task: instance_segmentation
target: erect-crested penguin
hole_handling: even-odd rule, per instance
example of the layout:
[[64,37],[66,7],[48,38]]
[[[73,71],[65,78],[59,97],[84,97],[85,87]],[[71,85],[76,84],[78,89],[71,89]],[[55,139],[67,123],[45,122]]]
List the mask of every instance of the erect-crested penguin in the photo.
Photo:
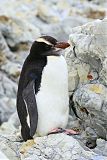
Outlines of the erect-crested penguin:
[[42,36],[35,41],[32,46],[29,54],[24,63],[20,77],[18,88],[17,99],[17,108],[18,114],[21,124],[21,132],[23,140],[25,141],[29,139],[32,139],[35,134],[36,133],[41,136],[47,135],[49,132],[59,127],[64,128],[66,127],[68,120],[69,109],[68,102],[68,79],[67,66],[64,58],[61,54],[61,48],[64,49],[70,46],[68,45],[70,44],[63,42],[58,42],[55,38],[48,36]]

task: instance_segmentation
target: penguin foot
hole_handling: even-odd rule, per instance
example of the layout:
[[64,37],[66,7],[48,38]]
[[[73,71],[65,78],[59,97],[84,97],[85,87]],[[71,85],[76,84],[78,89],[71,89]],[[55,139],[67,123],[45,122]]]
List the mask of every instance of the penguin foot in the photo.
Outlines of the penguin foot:
[[52,134],[63,133],[65,133],[67,135],[77,135],[81,132],[71,129],[66,129],[60,128],[56,128],[54,129],[50,132],[49,131],[48,135]]
[[80,134],[80,132],[73,129],[65,129],[65,132],[64,133],[70,136],[71,135],[76,135]]
[[48,135],[53,134],[61,133],[65,132],[65,130],[61,128],[56,128],[52,130],[50,130],[52,131],[48,133]]
[[23,144],[20,148],[19,150],[21,154],[22,153],[23,154],[27,152],[35,143],[33,139],[29,140],[28,140],[25,142]]

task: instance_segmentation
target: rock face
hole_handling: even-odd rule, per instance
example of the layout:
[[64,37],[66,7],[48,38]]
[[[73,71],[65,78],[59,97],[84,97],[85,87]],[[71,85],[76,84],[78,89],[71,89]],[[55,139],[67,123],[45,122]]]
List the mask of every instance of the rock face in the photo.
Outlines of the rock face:
[[[88,159],[97,160],[107,160],[107,91],[107,21],[106,17],[107,13],[107,0],[80,0],[76,1],[72,0],[50,0],[35,0],[24,0],[20,1],[14,0],[4,0],[0,2],[0,159],[29,160],[42,160],[51,159],[58,160],[56,159],[64,160],[71,159],[84,160]],[[20,148],[26,143],[20,142],[20,124],[16,110],[16,105],[17,85],[23,62],[28,54],[32,42],[38,37],[45,34],[48,34],[55,37],[59,40],[69,40],[71,45],[65,52],[65,57],[68,65],[69,77],[69,89],[71,112],[70,110],[69,122],[67,128],[74,128],[80,131],[80,135],[71,136],[71,137],[64,134],[59,134],[42,137],[37,137],[34,144],[30,141],[25,152],[21,152]],[[101,20],[94,20],[99,19]]]
[[102,138],[106,140],[107,138],[107,84],[107,70],[106,66],[107,56],[107,19],[103,19],[105,20],[97,20],[93,22],[91,22],[79,27],[73,28],[71,34],[69,38],[69,40],[71,44],[71,49],[67,50],[65,54],[66,59],[68,64],[69,76],[69,90],[72,95],[73,92],[73,97],[74,107],[78,116],[81,120],[80,119],[84,131],[83,136],[84,138],[96,140],[98,138]]
[[[82,144],[80,145],[79,141],[72,137],[62,134],[55,134],[57,135],[52,135],[45,137],[39,137],[35,139],[35,143],[28,148],[30,149],[26,148],[28,149],[24,152],[23,153],[19,151],[22,146],[22,143],[18,142],[16,142],[16,136],[11,136],[11,135],[6,137],[4,136],[0,136],[0,141],[1,151],[4,152],[8,159],[12,159],[17,160],[21,159],[24,160],[39,160],[44,159],[42,160],[50,159],[59,160],[57,159],[64,160],[71,160],[69,159],[76,160],[74,159],[79,160],[91,160],[89,159],[95,160],[97,159],[106,160],[106,157],[95,153],[86,147],[84,148]],[[97,152],[99,151],[99,148],[96,148]],[[101,155],[103,151],[100,151],[100,153]],[[104,143],[103,146],[104,147],[105,147]]]
[[0,151],[0,158],[2,159],[9,160],[4,154]]
[[26,43],[34,41],[36,37],[40,36],[40,34],[39,29],[34,26],[26,21],[25,20],[21,21],[21,20],[17,18],[4,16],[0,16],[0,29],[3,35],[4,36],[5,36],[6,41],[8,45],[11,49],[13,49],[19,45],[21,43]]
[[102,160],[106,160],[106,157],[102,156],[99,156],[92,151],[88,150],[87,148],[83,148],[75,138],[62,134],[57,134],[59,135],[52,135],[48,137],[41,138],[37,138],[35,139],[36,145],[32,146],[37,149],[34,150],[36,151],[31,150],[30,149],[26,155],[21,155],[23,160],[23,157],[26,160],[27,160],[27,157],[29,157],[29,159],[34,159],[34,158],[38,160],[41,159],[50,159],[59,160],[57,159],[66,160],[64,159],[68,160],[72,159],[73,160],[78,159],[76,160],[84,159],[82,160],[88,159],[86,160],[90,159],[94,160],[94,159],[99,157],[102,158],[104,159]]

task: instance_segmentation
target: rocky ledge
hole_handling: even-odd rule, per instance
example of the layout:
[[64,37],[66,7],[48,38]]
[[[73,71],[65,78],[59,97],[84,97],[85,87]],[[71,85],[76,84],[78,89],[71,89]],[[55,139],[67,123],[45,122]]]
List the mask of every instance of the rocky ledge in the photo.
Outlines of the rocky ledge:
[[[35,143],[29,141],[27,145],[28,146],[23,145],[24,149],[21,147],[22,143],[17,142],[16,138],[17,137],[12,135],[10,136],[0,136],[0,143],[2,152],[8,157],[6,160],[14,159],[15,160],[48,160],[46,159],[52,160],[52,159],[56,160],[60,159],[61,160],[84,160],[106,160],[107,158],[106,156],[102,156],[101,154],[101,149],[103,153],[105,148],[106,150],[107,149],[107,145],[105,144],[106,145],[101,145],[103,142],[103,140],[99,139],[98,144],[97,150],[98,152],[99,150],[100,154],[95,153],[94,151],[89,149],[82,144],[82,142],[81,142],[75,138],[74,137],[65,135],[62,133],[63,134],[49,135],[51,136],[42,137],[38,137],[35,139]],[[101,143],[99,146],[99,142]],[[104,147],[106,146],[106,148]],[[26,146],[26,150],[25,148]],[[0,155],[1,157],[1,153]],[[101,147],[103,148],[100,148]]]

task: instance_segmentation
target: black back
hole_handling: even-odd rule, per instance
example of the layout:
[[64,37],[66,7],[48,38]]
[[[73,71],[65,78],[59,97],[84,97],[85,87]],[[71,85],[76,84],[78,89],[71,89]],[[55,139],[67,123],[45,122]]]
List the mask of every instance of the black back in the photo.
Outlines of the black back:
[[[17,97],[17,108],[18,114],[21,124],[22,128],[21,126],[21,132],[22,136],[25,141],[32,138],[32,136],[30,134],[30,129],[27,123],[27,109],[23,99],[23,91],[32,80],[35,80],[35,92],[36,94],[39,90],[41,81],[41,77],[43,69],[47,62],[47,58],[45,57],[39,57],[32,54],[34,53],[30,54],[29,55],[25,61],[23,65],[22,71],[20,76],[18,88]],[[38,116],[37,116],[34,118],[38,119]],[[34,54],[36,54],[35,52]],[[37,107],[36,105],[35,107]]]

